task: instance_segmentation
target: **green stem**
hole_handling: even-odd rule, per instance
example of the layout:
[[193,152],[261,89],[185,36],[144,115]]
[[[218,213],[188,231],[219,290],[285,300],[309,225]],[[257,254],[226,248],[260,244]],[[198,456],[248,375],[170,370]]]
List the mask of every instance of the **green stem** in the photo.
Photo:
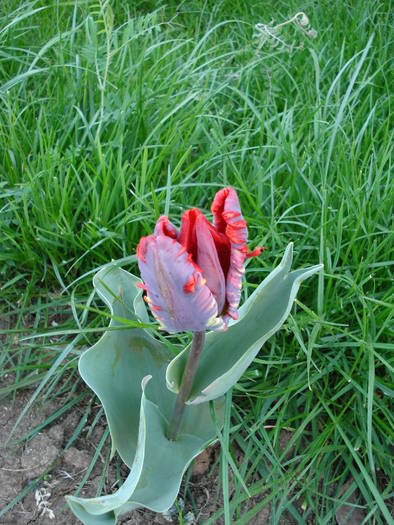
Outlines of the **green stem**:
[[169,440],[174,441],[176,440],[178,435],[184,412],[186,407],[185,403],[189,396],[191,391],[199,360],[204,345],[205,337],[205,332],[195,332],[193,335],[192,345],[184,371],[181,384],[180,390],[177,397],[171,422],[168,428],[167,436]]

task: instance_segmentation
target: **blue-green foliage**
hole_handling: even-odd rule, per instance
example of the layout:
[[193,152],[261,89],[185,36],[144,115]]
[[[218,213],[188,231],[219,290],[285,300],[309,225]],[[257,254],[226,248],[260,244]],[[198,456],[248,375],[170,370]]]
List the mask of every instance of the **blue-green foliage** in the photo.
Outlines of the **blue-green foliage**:
[[[280,328],[289,313],[301,281],[321,270],[321,265],[289,273],[292,257],[292,245],[289,245],[281,263],[263,282],[244,305],[239,320],[225,332],[214,332],[208,337],[196,377],[196,383],[201,393],[199,397],[192,393],[191,401],[186,410],[179,437],[175,442],[167,439],[166,432],[176,395],[167,388],[165,374],[170,357],[165,345],[153,338],[147,329],[149,321],[140,290],[136,286],[139,281],[135,276],[115,266],[104,268],[94,277],[94,285],[97,292],[111,310],[112,317],[109,329],[98,342],[81,356],[79,364],[80,374],[101,400],[105,410],[112,438],[112,452],[117,451],[131,470],[122,487],[114,494],[87,500],[69,496],[68,501],[73,511],[85,525],[114,524],[118,515],[126,511],[143,506],[158,512],[166,511],[176,498],[184,472],[194,457],[216,438],[215,425],[223,421],[223,394],[234,385],[267,339]],[[175,358],[168,368],[167,378],[172,390],[176,390],[176,379],[183,375],[178,365],[184,361],[180,353],[181,359]],[[216,423],[211,420],[209,400],[215,400]]]

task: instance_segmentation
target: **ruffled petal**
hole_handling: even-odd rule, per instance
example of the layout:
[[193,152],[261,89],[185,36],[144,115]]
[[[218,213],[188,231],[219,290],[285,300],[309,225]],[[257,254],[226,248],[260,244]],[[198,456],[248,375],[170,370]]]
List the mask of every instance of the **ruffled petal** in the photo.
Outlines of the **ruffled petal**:
[[195,208],[194,209],[185,211],[182,216],[181,229],[177,239],[185,248],[192,257],[194,261],[197,261],[198,250],[196,228],[197,221],[203,216],[205,223],[208,227],[214,242],[224,276],[226,276],[230,265],[230,241],[224,233],[220,233],[205,217],[199,209]]
[[211,235],[214,242],[215,246],[223,273],[226,278],[230,265],[231,243],[225,234],[218,232],[214,226],[207,220],[207,224]]
[[155,236],[162,235],[175,239],[177,239],[179,234],[179,233],[177,229],[170,221],[167,216],[163,215],[158,220],[155,227],[154,234]]
[[197,248],[196,225],[196,220],[198,216],[202,215],[202,212],[196,208],[188,210],[183,213],[181,221],[181,226],[178,241],[186,250],[192,257],[195,262],[197,258]]
[[232,246],[230,261],[230,267],[226,281],[226,290],[227,308],[225,320],[228,324],[229,319],[227,316],[233,319],[238,319],[238,307],[241,299],[242,279],[245,272],[244,265],[246,256],[242,251],[237,249]]
[[137,255],[139,268],[146,287],[146,299],[154,316],[160,323],[163,329],[171,333],[183,331],[192,331],[217,330],[225,328],[223,321],[218,315],[217,303],[199,271],[197,271],[184,247],[174,239],[163,235],[153,235],[142,238],[137,248]]
[[197,248],[197,263],[200,268],[209,288],[213,294],[218,306],[218,312],[221,313],[224,306],[226,297],[225,280],[224,274],[221,266],[216,248],[215,243],[210,231],[212,227],[204,216],[201,214],[197,217],[195,225],[196,226]]
[[240,249],[247,243],[248,237],[247,224],[242,215],[240,205],[236,191],[233,188],[229,187],[221,190],[217,193],[211,206],[211,210],[213,214],[213,223],[216,229],[220,232],[225,233],[232,243],[236,244]]
[[238,306],[241,298],[242,278],[245,271],[244,264],[246,257],[252,257],[260,254],[262,248],[257,248],[251,253],[247,246],[248,234],[247,223],[244,219],[242,214],[238,197],[236,191],[230,186],[219,191],[216,195],[212,204],[211,209],[213,216],[213,222],[216,229],[220,232],[225,234],[231,243],[230,267],[227,274],[226,283],[227,314],[223,318],[228,322],[229,318],[238,319]]

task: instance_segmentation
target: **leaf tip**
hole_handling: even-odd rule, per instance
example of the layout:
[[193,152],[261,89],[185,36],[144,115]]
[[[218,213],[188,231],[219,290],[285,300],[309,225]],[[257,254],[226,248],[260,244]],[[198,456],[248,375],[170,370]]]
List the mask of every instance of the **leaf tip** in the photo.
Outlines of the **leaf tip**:
[[151,379],[152,379],[152,375],[145,375],[141,382],[141,388],[144,393],[146,386]]
[[280,265],[286,272],[287,273],[289,272],[292,264],[293,256],[293,249],[294,243],[290,242],[287,246],[285,250],[285,252],[282,259],[280,263]]
[[323,264],[319,264],[305,269],[301,276],[300,277],[300,282],[304,281],[305,280],[323,269],[324,267],[324,265]]

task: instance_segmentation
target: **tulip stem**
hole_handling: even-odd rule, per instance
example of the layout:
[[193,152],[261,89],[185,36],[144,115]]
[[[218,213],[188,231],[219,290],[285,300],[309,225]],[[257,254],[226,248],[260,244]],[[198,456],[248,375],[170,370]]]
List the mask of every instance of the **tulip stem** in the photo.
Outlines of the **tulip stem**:
[[189,398],[200,357],[205,341],[205,332],[196,332],[193,334],[192,345],[184,371],[180,389],[177,397],[171,422],[168,428],[167,436],[169,440],[174,441],[177,439],[180,427],[186,406],[185,402]]

